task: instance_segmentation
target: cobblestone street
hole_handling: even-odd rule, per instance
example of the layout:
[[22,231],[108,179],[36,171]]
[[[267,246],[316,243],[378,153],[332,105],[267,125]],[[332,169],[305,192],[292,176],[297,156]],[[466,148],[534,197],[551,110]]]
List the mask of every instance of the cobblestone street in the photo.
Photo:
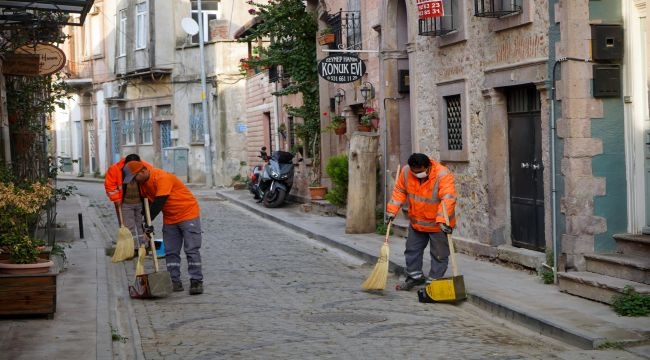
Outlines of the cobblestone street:
[[[147,359],[309,359],[443,358],[472,359],[521,359],[582,358],[575,349],[488,315],[467,302],[458,305],[418,303],[416,292],[398,292],[391,289],[397,278],[390,278],[387,290],[380,294],[361,291],[360,285],[374,266],[301,235],[296,234],[214,196],[198,196],[202,208],[203,244],[202,250],[205,294],[191,297],[187,292],[189,285],[184,256],[182,268],[185,290],[163,299],[149,300],[133,300],[128,298],[126,287],[133,277],[134,265],[131,261],[118,264],[108,263],[111,299],[116,314],[112,328],[126,339],[113,343],[115,358],[126,359],[140,352]],[[117,227],[114,211],[97,184],[78,184],[80,194],[88,197],[90,208],[95,210],[110,233]],[[161,233],[160,217],[155,221],[157,234]]]

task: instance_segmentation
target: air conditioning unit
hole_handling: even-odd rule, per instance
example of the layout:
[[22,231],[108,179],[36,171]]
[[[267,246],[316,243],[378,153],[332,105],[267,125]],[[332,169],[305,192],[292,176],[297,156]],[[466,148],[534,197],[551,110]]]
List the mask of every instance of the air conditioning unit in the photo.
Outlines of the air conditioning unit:
[[104,94],[104,98],[107,99],[118,99],[122,97],[122,85],[121,85],[116,82],[107,82],[102,84],[102,89]]

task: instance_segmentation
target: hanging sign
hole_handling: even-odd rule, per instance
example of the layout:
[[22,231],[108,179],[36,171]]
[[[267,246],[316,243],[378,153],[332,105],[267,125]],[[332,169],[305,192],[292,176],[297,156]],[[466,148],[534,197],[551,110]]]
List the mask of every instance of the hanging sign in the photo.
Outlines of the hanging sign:
[[34,54],[39,56],[39,62],[38,75],[50,75],[60,70],[65,65],[66,57],[62,50],[53,45],[44,43],[38,43],[34,45],[25,45],[15,50],[15,54]]
[[329,82],[340,83],[349,83],[359,79],[364,75],[366,70],[365,63],[356,56],[348,55],[330,55],[323,59],[318,64],[318,72],[321,77]]
[[440,17],[444,15],[444,12],[442,0],[417,0],[417,7],[418,11],[419,19],[424,19],[436,17]]

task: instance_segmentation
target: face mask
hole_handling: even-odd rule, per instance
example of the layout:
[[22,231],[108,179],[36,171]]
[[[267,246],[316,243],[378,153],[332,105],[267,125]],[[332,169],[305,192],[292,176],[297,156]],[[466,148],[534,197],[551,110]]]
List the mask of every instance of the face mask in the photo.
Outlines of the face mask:
[[414,173],[415,177],[420,178],[418,179],[423,179],[428,177],[427,171],[423,171],[425,172],[418,173]]

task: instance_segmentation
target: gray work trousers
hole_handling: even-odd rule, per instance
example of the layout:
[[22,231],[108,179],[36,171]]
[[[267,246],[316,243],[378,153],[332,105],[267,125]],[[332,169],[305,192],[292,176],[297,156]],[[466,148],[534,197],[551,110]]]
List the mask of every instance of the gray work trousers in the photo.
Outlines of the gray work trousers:
[[191,280],[203,281],[200,250],[202,242],[202,235],[200,217],[173,224],[163,224],[163,239],[165,250],[165,260],[167,268],[173,281],[177,282],[181,281],[180,274],[181,259],[180,255],[181,247],[184,250],[188,264],[188,273]]
[[143,244],[148,247],[149,245],[149,238],[144,235],[142,227],[143,221],[142,209],[143,209],[142,202],[134,204],[130,204],[122,203],[121,208],[124,224],[130,231],[134,240],[135,254],[137,255],[140,244]]
[[429,275],[429,279],[438,279],[443,277],[447,269],[449,257],[450,253],[446,234],[442,232],[421,232],[416,230],[409,226],[408,235],[406,242],[405,251],[404,251],[407,275],[415,279],[421,278],[424,274],[422,270],[423,264],[424,250],[428,244],[431,258],[431,265]]

